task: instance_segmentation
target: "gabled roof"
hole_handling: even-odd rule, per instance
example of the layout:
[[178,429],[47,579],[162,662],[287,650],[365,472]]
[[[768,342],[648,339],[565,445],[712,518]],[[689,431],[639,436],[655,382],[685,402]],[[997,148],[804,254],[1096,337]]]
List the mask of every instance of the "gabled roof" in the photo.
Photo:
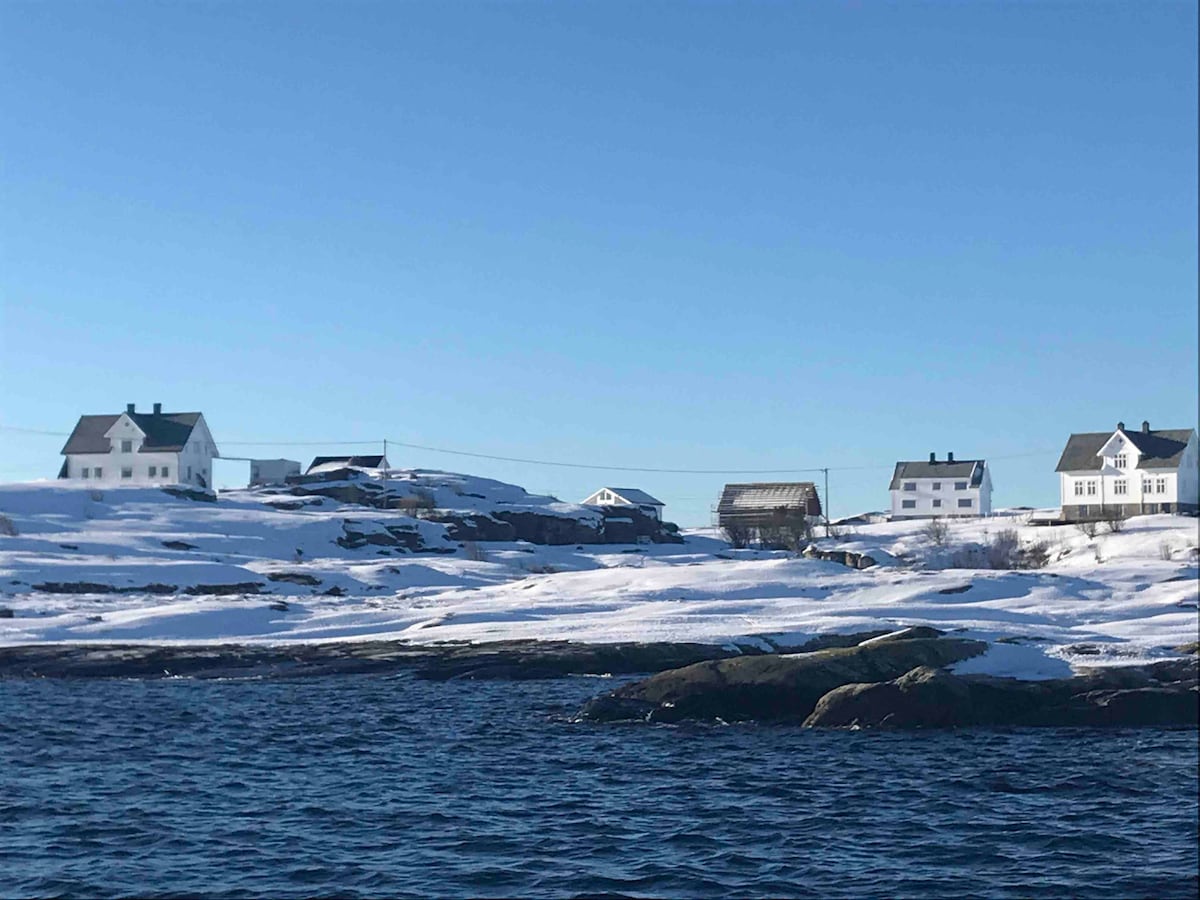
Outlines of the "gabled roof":
[[778,509],[803,510],[810,516],[819,516],[821,512],[820,502],[815,486],[812,482],[760,482],[760,483],[725,484],[718,506],[718,516],[720,520],[737,519],[751,519],[769,516]]
[[[1194,429],[1168,429],[1145,431],[1121,431],[1122,435],[1142,453],[1135,468],[1140,469],[1178,468],[1183,453]],[[1056,467],[1056,472],[1089,471],[1099,471],[1103,466],[1103,460],[1097,454],[1113,435],[1114,431],[1071,434]]]
[[963,479],[968,480],[971,487],[979,487],[982,483],[986,465],[986,460],[972,460],[936,461],[923,460],[919,461],[897,461],[889,490],[899,490],[903,480],[908,479],[928,478]]
[[200,412],[173,413],[135,413],[109,415],[83,415],[79,420],[61,453],[66,454],[108,454],[111,450],[111,441],[103,435],[125,414],[145,433],[139,453],[165,452],[180,452],[187,443],[197,422],[202,418]]
[[353,455],[351,456],[321,456],[315,457],[307,468],[306,473],[311,472],[319,466],[336,465],[364,468],[378,468],[382,467],[385,457],[381,455]]
[[664,506],[664,504],[646,492],[639,489],[629,488],[621,488],[605,486],[596,491],[593,495],[602,491],[606,490],[618,496],[633,505],[641,505]]

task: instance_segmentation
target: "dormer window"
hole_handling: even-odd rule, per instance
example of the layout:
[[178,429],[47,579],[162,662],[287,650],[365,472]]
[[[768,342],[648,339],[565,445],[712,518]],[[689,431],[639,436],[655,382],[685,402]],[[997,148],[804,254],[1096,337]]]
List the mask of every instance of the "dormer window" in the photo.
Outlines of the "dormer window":
[[1119,469],[1127,469],[1127,455],[1124,453],[1118,453],[1113,459],[1114,466]]
[[121,453],[129,453],[133,452],[133,444],[132,440],[121,440]]

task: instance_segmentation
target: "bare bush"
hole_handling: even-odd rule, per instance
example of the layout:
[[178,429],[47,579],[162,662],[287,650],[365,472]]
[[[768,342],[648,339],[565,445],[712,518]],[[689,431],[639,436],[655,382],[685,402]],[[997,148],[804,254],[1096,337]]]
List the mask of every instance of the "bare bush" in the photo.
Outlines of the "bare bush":
[[1041,569],[1048,564],[1052,549],[1046,541],[1040,541],[1021,546],[1018,533],[1015,529],[1005,529],[995,534],[987,544],[976,544],[960,548],[951,555],[949,568],[981,568],[1005,570]]
[[1118,507],[1106,512],[1103,518],[1104,525],[1109,533],[1119,533],[1123,528],[1128,516],[1122,508]]
[[1170,561],[1173,557],[1173,549],[1169,541],[1163,540],[1165,541],[1160,542],[1158,549],[1160,558],[1165,561]]
[[416,518],[422,518],[437,507],[432,494],[427,491],[418,489],[410,495],[397,499],[394,503],[394,507]]
[[486,551],[474,540],[468,540],[463,543],[463,548],[466,559],[476,562],[485,562],[489,561],[489,557]]
[[7,515],[0,514],[0,536],[16,537],[19,536],[19,531],[11,519]]
[[939,517],[933,517],[926,525],[921,533],[932,542],[935,546],[942,547],[946,545],[949,537],[949,525],[945,520]]
[[533,574],[555,574],[562,571],[551,564],[530,564],[522,567],[526,572]]
[[730,544],[735,549],[743,549],[748,546],[753,536],[753,529],[749,526],[742,523],[730,522],[722,526],[722,531]]
[[1002,529],[992,539],[986,550],[986,558],[990,569],[1010,569],[1015,568],[1014,562],[1020,545],[1018,535],[1015,529]]
[[1085,519],[1075,523],[1076,529],[1089,538],[1094,538],[1098,532],[1099,522],[1094,519]]

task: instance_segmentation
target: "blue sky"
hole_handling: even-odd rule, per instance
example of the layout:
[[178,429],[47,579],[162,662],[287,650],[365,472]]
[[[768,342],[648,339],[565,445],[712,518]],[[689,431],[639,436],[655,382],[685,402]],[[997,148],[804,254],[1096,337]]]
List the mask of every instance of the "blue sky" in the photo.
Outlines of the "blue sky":
[[[1068,433],[1149,419],[1157,427],[1194,427],[1197,417],[1197,19],[1195,3],[203,3],[10,3],[0,5],[0,426],[68,432],[79,413],[116,412],[127,402],[204,411],[224,454],[310,457],[319,441],[384,439],[496,455],[626,467],[761,470],[830,466],[834,515],[884,507],[891,463],[937,451],[991,459],[998,505],[1057,503],[1056,459]],[[601,484],[638,486],[660,496],[681,524],[705,524],[723,482],[752,476],[605,473],[397,449],[391,462],[474,472],[577,500]],[[0,430],[0,481],[54,476],[61,438]]]

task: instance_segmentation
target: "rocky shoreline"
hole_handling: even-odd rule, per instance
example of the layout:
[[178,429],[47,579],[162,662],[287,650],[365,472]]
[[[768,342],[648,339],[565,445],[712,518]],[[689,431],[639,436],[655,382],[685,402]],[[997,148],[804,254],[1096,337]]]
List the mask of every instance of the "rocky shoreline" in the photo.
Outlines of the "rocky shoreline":
[[758,722],[829,728],[933,728],[986,726],[1196,726],[1200,716],[1198,662],[1193,648],[1179,648],[1190,655],[1148,665],[1091,669],[1069,678],[1033,681],[982,675],[954,675],[946,667],[986,652],[987,643],[944,635],[928,627],[901,631],[822,636],[798,647],[772,646],[768,641],[722,646],[694,643],[640,643],[588,644],[559,641],[514,641],[417,645],[396,641],[369,641],[259,645],[35,644],[0,648],[0,678],[230,678],[251,680],[343,674],[382,674],[405,671],[425,680],[527,680],[583,675],[650,675],[589,700],[574,718],[582,722],[707,723]]

